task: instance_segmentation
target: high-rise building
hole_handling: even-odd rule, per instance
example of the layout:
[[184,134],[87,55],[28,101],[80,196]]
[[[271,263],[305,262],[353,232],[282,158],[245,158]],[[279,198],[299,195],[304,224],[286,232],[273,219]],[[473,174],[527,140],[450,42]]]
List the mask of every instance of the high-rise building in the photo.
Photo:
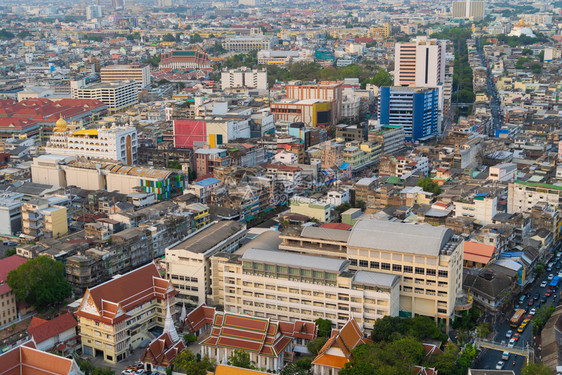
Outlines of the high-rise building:
[[484,1],[477,1],[465,0],[463,1],[453,1],[452,6],[452,14],[454,18],[467,18],[475,21],[480,20],[484,18],[485,10],[485,6]]
[[128,80],[134,80],[138,82],[140,90],[150,86],[151,72],[150,65],[130,64],[132,65],[111,65],[101,68],[101,82],[110,82]]
[[398,87],[382,87],[380,93],[379,117],[381,125],[401,126],[404,130],[405,140],[408,142],[430,139],[438,134],[439,107],[438,104],[438,89],[434,88],[404,87]]
[[445,81],[445,57],[446,41],[434,39],[430,39],[424,36],[419,36],[407,43],[397,43],[395,46],[395,71],[394,82],[395,86],[430,87],[436,87]]
[[232,89],[249,89],[266,90],[268,89],[267,70],[251,69],[243,67],[244,68],[226,70],[221,73],[221,86],[223,90]]
[[99,5],[91,5],[86,8],[86,15],[88,20],[97,19],[102,17],[102,7]]

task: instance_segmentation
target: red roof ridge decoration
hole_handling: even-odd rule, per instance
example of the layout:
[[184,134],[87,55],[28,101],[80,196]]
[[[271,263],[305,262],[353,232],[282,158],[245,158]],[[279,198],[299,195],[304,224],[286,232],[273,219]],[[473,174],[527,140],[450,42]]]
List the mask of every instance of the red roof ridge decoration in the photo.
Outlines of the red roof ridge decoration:
[[141,361],[151,363],[155,366],[168,368],[174,361],[177,355],[186,349],[186,345],[181,339],[176,342],[174,342],[168,332],[165,332],[155,339],[149,344],[141,357]]

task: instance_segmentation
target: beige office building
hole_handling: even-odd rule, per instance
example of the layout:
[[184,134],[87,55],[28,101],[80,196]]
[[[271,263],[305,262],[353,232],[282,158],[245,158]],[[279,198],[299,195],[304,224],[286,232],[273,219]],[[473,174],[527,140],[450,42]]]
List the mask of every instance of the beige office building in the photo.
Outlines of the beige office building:
[[221,221],[212,223],[208,226],[193,233],[183,240],[166,249],[165,254],[165,261],[167,278],[172,280],[179,293],[177,301],[196,306],[207,301],[213,293],[212,286],[211,257],[220,252],[231,253],[240,247],[240,240],[246,235],[246,225],[242,223],[233,221]]
[[365,329],[372,329],[374,321],[385,316],[399,316],[399,283],[400,277],[379,272],[365,271],[348,271],[349,262],[345,260],[286,252],[255,249],[247,249],[241,257],[235,257],[224,264],[224,305],[225,311],[241,314],[283,320],[292,322],[296,320],[313,321],[318,318],[330,319],[340,329],[352,317]]
[[149,65],[130,64],[132,65],[111,65],[101,68],[101,82],[107,82],[129,80],[136,80],[139,84],[139,89],[143,89],[149,86],[151,82],[151,69]]
[[455,309],[457,297],[461,297],[462,287],[463,252],[464,244],[462,239],[454,235],[452,230],[444,227],[436,227],[429,225],[418,225],[372,220],[361,220],[355,224],[348,239],[347,248],[348,258],[353,269],[366,270],[393,274],[401,277],[400,310],[413,315],[423,315],[443,319],[447,324]]

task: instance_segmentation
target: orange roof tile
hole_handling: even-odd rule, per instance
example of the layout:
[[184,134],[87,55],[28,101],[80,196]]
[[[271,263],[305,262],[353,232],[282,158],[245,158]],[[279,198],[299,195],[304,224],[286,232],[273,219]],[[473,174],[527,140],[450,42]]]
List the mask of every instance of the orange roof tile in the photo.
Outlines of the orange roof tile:
[[315,359],[312,363],[316,365],[320,365],[325,366],[342,369],[349,360],[349,358],[332,355],[326,354],[322,354],[315,358]]

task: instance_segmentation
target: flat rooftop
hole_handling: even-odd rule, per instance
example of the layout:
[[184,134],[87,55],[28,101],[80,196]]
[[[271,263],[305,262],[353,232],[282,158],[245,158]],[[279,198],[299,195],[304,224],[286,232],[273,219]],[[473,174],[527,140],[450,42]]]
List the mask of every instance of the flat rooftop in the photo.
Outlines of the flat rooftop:
[[245,251],[245,252],[241,259],[244,261],[251,261],[290,266],[291,267],[306,268],[331,272],[339,272],[343,271],[347,264],[347,260],[299,254],[283,251],[278,251],[264,250],[252,248]]
[[194,253],[204,253],[231,236],[244,229],[245,229],[245,224],[234,221],[220,221],[220,222],[212,224],[199,232],[192,235],[185,240],[170,249],[171,250],[185,250]]

